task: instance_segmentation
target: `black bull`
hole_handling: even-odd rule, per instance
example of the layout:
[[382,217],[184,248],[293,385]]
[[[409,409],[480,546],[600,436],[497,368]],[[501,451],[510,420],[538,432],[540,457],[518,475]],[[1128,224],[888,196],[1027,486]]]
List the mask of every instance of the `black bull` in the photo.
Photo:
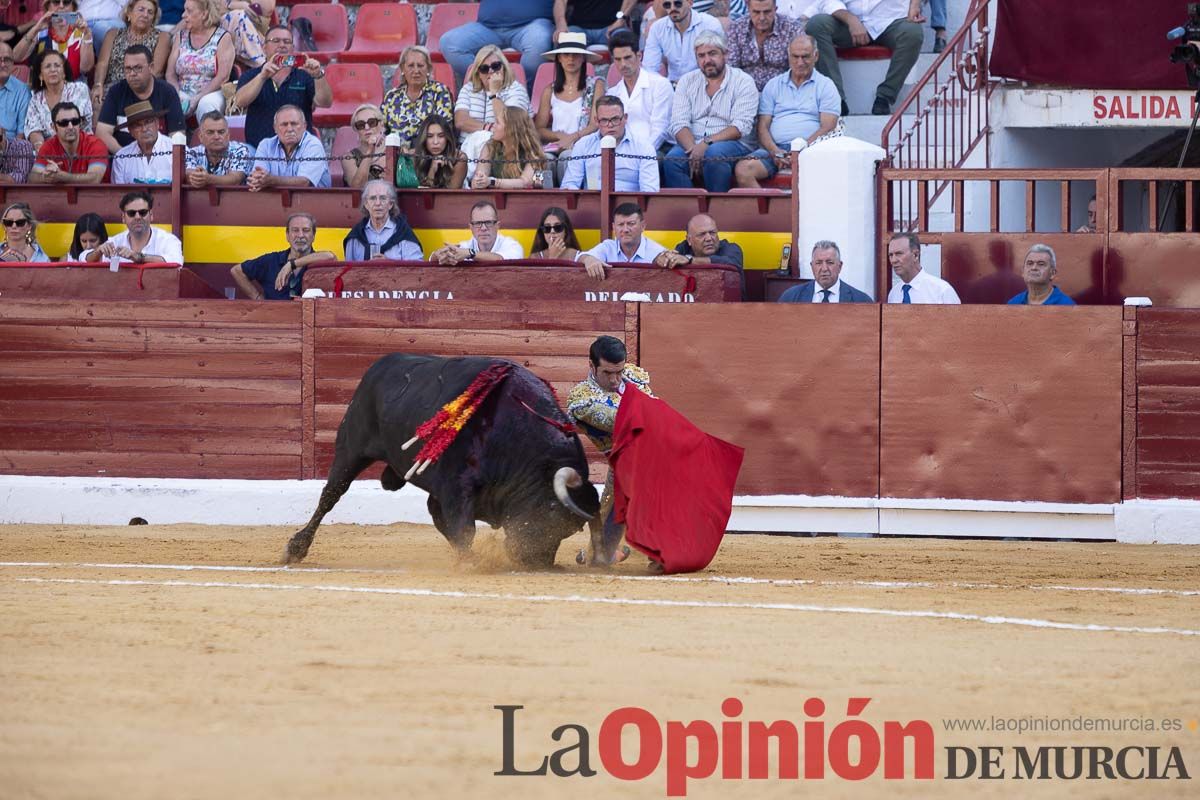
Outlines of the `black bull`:
[[[495,387],[438,460],[409,481],[428,493],[428,509],[436,527],[459,552],[468,552],[474,539],[476,519],[505,529],[508,554],[520,563],[532,566],[552,565],[561,540],[572,535],[599,511],[599,497],[588,479],[588,466],[578,435],[562,429],[569,424],[547,384],[527,370],[515,364],[506,377]],[[418,427],[464,391],[481,371],[500,360],[483,357],[445,358],[420,355],[394,354],[381,358],[366,371],[348,407],[337,434],[334,460],[313,517],[288,543],[284,560],[290,563],[305,558],[319,524],[362,471],[378,460],[386,463],[380,482],[385,490],[399,490],[423,443],[403,449]]]

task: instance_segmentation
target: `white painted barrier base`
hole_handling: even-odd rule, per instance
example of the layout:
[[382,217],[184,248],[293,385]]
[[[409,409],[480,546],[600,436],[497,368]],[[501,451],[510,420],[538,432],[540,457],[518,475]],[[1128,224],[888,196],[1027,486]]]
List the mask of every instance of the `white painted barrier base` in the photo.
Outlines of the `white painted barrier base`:
[[[919,500],[792,496],[736,496],[729,530],[753,532],[869,534],[921,536],[1022,537],[1056,539],[1114,540],[1133,543],[1200,543],[1200,502],[1183,500],[1159,501],[1138,500],[1120,504],[1072,504],[931,499]],[[62,524],[123,525],[136,515],[154,524],[275,525],[301,526],[309,519],[325,481],[295,481],[205,480],[0,476],[0,524]],[[424,492],[410,485],[397,492],[385,492],[376,481],[358,481],[325,519],[327,523],[390,524],[401,522],[431,524]]]

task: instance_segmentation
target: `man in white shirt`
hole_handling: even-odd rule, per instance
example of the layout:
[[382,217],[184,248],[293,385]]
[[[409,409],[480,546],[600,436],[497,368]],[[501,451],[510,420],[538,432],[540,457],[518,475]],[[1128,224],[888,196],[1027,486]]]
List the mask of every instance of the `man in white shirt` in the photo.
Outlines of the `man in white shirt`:
[[112,169],[112,183],[117,184],[145,183],[169,184],[172,176],[172,147],[171,138],[160,132],[158,119],[166,114],[166,110],[156,110],[149,101],[140,101],[124,108],[126,121],[117,128],[126,127],[134,141],[118,150],[114,157]]
[[519,242],[499,232],[499,221],[497,208],[492,202],[484,200],[476,203],[470,210],[470,227],[473,234],[472,238],[456,246],[448,244],[437,250],[430,256],[430,260],[442,265],[456,265],[469,261],[475,263],[523,259],[525,254]]
[[955,289],[947,282],[923,270],[920,263],[920,242],[918,236],[912,233],[897,233],[892,235],[887,249],[889,262],[897,278],[888,295],[888,303],[915,304],[961,304]]
[[147,191],[137,190],[128,193],[122,197],[119,204],[127,229],[113,236],[96,248],[83,251],[81,261],[97,262],[115,257],[122,262],[131,262],[137,264],[162,262],[180,265],[184,264],[181,241],[172,234],[152,226],[153,218],[153,198]]
[[923,42],[921,0],[822,0],[820,13],[813,16],[808,23],[806,32],[816,40],[819,53],[818,70],[834,81],[843,99],[843,116],[848,113],[836,49],[877,44],[890,48],[892,56],[887,75],[877,88],[871,114],[888,115],[908,74],[918,58]]
[[671,264],[670,252],[663,246],[644,236],[645,226],[644,212],[637,203],[623,203],[614,209],[612,229],[613,238],[602,241],[592,249],[578,254],[576,260],[583,264],[589,276],[601,280],[607,278],[606,270],[612,263],[625,263],[652,264],[666,268]]
[[643,69],[637,47],[637,39],[631,31],[618,31],[611,39],[609,45],[612,60],[622,78],[607,90],[609,94],[622,100],[628,118],[627,125],[633,136],[647,143],[655,150],[674,144],[674,138],[669,132],[670,117],[674,91],[669,81],[653,70]]
[[668,16],[655,21],[648,34],[643,55],[643,66],[652,71],[659,71],[664,61],[667,65],[667,78],[673,83],[678,81],[682,76],[698,67],[695,52],[695,39],[701,33],[707,31],[723,35],[723,26],[716,18],[706,13],[692,10],[692,0],[666,0],[663,4]]
[[627,128],[627,116],[620,99],[606,94],[597,101],[595,115],[597,130],[579,139],[571,151],[572,160],[568,162],[560,188],[573,190],[601,188],[601,139],[606,136],[612,136],[617,142],[614,155],[614,185],[617,192],[659,192],[660,184],[656,154],[646,142],[631,135]]

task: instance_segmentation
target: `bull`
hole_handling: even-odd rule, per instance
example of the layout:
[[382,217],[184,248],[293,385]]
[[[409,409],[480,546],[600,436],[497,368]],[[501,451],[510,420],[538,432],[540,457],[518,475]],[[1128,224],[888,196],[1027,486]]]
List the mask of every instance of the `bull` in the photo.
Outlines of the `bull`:
[[552,566],[561,540],[573,535],[599,512],[599,496],[587,477],[588,468],[581,442],[547,384],[515,363],[437,460],[409,478],[418,448],[409,446],[417,428],[465,390],[479,373],[501,360],[482,357],[447,358],[393,353],[378,360],[367,370],[354,394],[337,433],[334,459],[318,504],[309,522],[288,541],[284,561],[297,563],[306,556],[320,523],[362,471],[378,460],[386,464],[380,480],[384,490],[396,491],[409,482],[428,492],[427,507],[437,529],[461,554],[470,552],[477,519],[506,531],[505,548],[518,564],[535,567]]

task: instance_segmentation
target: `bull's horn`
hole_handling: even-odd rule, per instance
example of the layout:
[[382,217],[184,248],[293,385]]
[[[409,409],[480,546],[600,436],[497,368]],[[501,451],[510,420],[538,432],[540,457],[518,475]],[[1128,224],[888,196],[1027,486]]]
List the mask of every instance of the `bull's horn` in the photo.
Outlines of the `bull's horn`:
[[553,480],[553,487],[555,495],[567,509],[586,520],[590,520],[592,516],[581,510],[571,498],[568,491],[569,488],[576,488],[582,485],[582,478],[576,470],[570,467],[563,467],[556,471]]

